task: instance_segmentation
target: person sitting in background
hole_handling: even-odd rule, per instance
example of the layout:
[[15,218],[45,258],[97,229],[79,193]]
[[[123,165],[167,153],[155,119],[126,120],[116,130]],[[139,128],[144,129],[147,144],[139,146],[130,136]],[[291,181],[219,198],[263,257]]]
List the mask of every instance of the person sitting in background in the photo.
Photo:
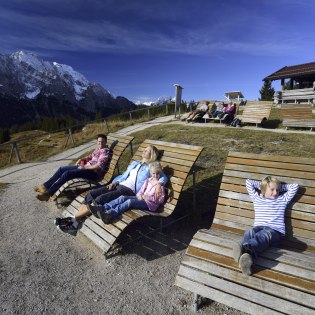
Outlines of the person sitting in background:
[[210,114],[212,118],[215,118],[220,114],[224,112],[224,108],[225,106],[224,102],[221,102],[210,111]]
[[228,105],[225,107],[224,111],[224,115],[222,116],[222,120],[228,124],[234,119],[234,114],[235,116],[236,107],[235,105],[231,100]]
[[60,167],[52,177],[47,181],[41,185],[33,187],[34,190],[39,193],[36,198],[41,201],[56,200],[55,192],[66,182],[71,179],[80,178],[97,181],[101,181],[106,173],[112,154],[112,150],[107,146],[107,136],[103,134],[99,134],[97,137],[97,143],[98,147],[89,155],[85,157],[78,160],[75,165],[67,166]]
[[192,111],[187,114],[187,116],[182,118],[182,121],[185,120],[188,122],[193,120],[197,115],[201,115],[205,114],[208,110],[209,108],[208,104],[210,103],[208,102],[204,103],[199,103],[195,111]]

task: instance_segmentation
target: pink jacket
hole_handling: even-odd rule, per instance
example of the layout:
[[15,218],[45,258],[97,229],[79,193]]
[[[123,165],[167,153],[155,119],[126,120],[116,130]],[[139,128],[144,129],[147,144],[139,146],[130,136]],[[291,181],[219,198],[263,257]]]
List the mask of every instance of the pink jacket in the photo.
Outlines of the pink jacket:
[[158,198],[155,197],[156,184],[152,185],[151,181],[152,183],[153,178],[152,177],[150,178],[145,180],[139,192],[137,193],[137,197],[140,199],[141,195],[145,195],[150,198],[147,199],[149,200],[145,200],[149,210],[154,212],[158,209],[159,205],[163,203],[165,198],[165,190],[163,184],[161,187],[161,196]]

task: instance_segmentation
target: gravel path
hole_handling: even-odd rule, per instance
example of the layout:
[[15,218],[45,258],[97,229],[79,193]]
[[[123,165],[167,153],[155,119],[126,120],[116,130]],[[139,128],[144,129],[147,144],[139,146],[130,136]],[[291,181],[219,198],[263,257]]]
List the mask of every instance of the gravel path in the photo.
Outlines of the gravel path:
[[[179,223],[154,236],[151,240],[143,240],[130,246],[125,253],[106,260],[99,249],[79,232],[77,237],[70,237],[57,230],[53,223],[53,219],[60,214],[61,210],[57,209],[53,203],[37,201],[31,187],[43,182],[60,166],[77,157],[84,151],[94,149],[95,141],[66,151],[42,163],[25,163],[0,171],[0,182],[9,183],[8,187],[0,193],[0,210],[1,214],[0,225],[0,314],[7,314],[155,314],[196,314],[191,310],[192,294],[174,286],[175,277],[185,250],[197,227],[189,226]],[[219,304],[208,301],[197,314],[215,314],[238,315],[242,313]],[[140,126],[133,126],[120,132],[126,134],[140,128]],[[152,123],[142,124],[141,129],[152,125]],[[165,122],[165,119],[159,119],[156,123]]]

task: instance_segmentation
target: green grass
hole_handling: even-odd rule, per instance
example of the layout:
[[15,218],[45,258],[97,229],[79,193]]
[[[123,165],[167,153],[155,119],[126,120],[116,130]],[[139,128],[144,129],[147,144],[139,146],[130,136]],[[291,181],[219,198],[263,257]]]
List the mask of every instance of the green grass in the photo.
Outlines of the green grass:
[[[237,151],[262,154],[291,156],[311,158],[315,156],[315,135],[284,133],[278,133],[261,130],[251,130],[231,128],[207,128],[188,125],[168,124],[166,129],[163,125],[152,127],[143,131],[136,132],[132,134],[135,138],[134,143],[134,152],[141,142],[146,139],[166,141],[203,146],[204,150],[196,163],[196,179],[197,207],[196,211],[192,216],[200,222],[210,222],[216,207],[216,203],[226,158],[229,151]],[[180,200],[179,208],[182,210],[192,212],[192,176],[189,176]],[[129,162],[129,152],[124,154],[123,160],[120,164],[120,170],[125,169]]]

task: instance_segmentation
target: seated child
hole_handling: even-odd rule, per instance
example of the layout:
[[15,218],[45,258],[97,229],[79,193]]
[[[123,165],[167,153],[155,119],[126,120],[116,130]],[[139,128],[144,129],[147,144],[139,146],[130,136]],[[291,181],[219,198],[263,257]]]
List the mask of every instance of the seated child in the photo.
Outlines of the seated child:
[[150,173],[151,177],[145,180],[138,193],[134,196],[121,196],[101,206],[88,205],[88,207],[93,214],[97,217],[102,219],[104,223],[108,224],[117,218],[121,214],[126,211],[130,209],[136,209],[153,211],[157,211],[158,207],[164,202],[165,198],[165,191],[164,186],[161,186],[161,194],[157,195],[156,192],[156,187],[159,182],[159,179],[162,173],[162,167],[160,163],[156,161],[150,164]]
[[238,262],[243,273],[247,275],[251,275],[253,262],[259,256],[257,255],[271,246],[278,246],[283,235],[285,235],[285,224],[284,219],[285,211],[288,205],[298,191],[298,184],[281,184],[280,181],[273,177],[268,176],[260,182],[255,180],[246,179],[246,187],[250,197],[253,200],[255,216],[253,227],[245,231],[244,235],[240,243],[236,244],[233,249],[233,256],[235,261]]

